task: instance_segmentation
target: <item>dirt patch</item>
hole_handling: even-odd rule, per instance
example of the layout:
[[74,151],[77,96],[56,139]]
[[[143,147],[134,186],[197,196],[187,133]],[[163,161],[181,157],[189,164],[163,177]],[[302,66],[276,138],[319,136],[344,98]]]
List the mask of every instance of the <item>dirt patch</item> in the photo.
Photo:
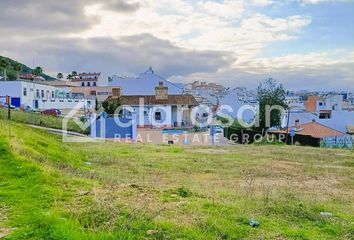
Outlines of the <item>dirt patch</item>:
[[2,239],[8,236],[12,231],[12,229],[8,228],[0,228],[0,239]]
[[230,153],[230,150],[224,149],[208,148],[204,148],[206,149],[191,149],[190,152],[195,153],[212,154],[225,154]]

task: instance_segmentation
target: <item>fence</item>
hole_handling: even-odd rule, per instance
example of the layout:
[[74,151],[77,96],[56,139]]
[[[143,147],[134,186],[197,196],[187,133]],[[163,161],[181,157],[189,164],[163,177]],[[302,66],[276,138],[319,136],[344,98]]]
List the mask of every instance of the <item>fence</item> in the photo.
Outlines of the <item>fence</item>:
[[[63,119],[62,117],[58,117],[46,115],[44,115],[38,112],[26,112],[19,110],[15,109],[11,109],[11,120],[16,122],[34,125],[40,126],[57,129],[62,129],[63,123],[62,124]],[[90,128],[83,130],[72,120],[74,119],[70,119],[68,122],[68,131],[79,132],[77,133],[87,134],[90,132]],[[4,119],[3,120],[8,118],[8,109],[4,108],[0,109],[0,119]]]

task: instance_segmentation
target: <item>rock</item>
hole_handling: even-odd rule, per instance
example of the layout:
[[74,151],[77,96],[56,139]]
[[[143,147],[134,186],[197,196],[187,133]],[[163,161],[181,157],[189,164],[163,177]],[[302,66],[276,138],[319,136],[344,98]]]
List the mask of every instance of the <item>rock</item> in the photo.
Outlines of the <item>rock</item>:
[[249,223],[250,226],[255,228],[259,227],[260,224],[259,221],[255,220],[250,220]]
[[92,165],[92,163],[90,162],[85,162],[86,165]]
[[147,235],[153,235],[158,233],[160,231],[156,230],[148,230],[147,233]]
[[332,213],[328,212],[320,212],[320,215],[324,217],[331,217],[332,215]]

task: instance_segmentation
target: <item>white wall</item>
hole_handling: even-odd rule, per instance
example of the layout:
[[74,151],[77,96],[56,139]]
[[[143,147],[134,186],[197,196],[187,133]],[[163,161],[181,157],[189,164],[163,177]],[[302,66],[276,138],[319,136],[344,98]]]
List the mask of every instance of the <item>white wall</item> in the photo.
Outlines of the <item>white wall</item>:
[[[146,125],[151,125],[153,121],[155,114],[155,112],[161,112],[162,119],[163,123],[163,125],[172,125],[173,127],[172,116],[172,107],[169,105],[157,105],[155,106],[146,106],[142,107],[136,106],[130,106],[133,108],[136,115],[137,123],[138,127],[140,124],[141,126]],[[144,114],[144,111],[146,111],[147,115]],[[157,124],[160,121],[156,121]]]
[[344,110],[340,111],[332,111],[332,115],[331,119],[319,119],[318,122],[322,124],[335,129],[342,132],[346,132],[347,131],[346,128],[347,125],[354,125],[354,111],[347,111]]
[[[342,132],[346,132],[346,126],[349,125],[354,125],[354,111],[347,111],[343,110],[341,111],[332,111],[332,114],[330,119],[319,119],[318,115],[308,112],[291,112],[290,117],[289,126],[294,126],[295,124],[295,120],[300,120],[300,124],[310,123],[313,119],[317,122],[326,126],[337,130]],[[286,127],[287,123],[287,111],[286,111],[283,118],[282,123],[282,127]]]
[[94,109],[95,105],[95,100],[77,99],[65,98],[63,99],[39,99],[38,102],[38,108],[41,109],[49,109],[53,108],[60,109],[71,109],[75,108],[78,104],[82,103],[86,103],[85,104],[86,109],[90,109],[90,110]]
[[[320,100],[316,101],[316,111],[318,112],[322,110],[342,110],[343,100],[343,95],[337,95],[329,97],[324,100]],[[319,105],[320,101],[322,104],[322,106]],[[332,107],[335,107],[335,109],[332,109]]]

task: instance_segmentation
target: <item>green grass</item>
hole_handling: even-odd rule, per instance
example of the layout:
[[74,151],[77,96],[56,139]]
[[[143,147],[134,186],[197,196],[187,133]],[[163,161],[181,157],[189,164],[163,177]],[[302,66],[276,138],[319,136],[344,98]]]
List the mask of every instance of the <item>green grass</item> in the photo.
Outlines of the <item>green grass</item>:
[[[57,129],[64,129],[62,128],[63,118],[61,117],[57,117],[48,115],[44,115],[39,113],[33,112],[25,112],[18,110],[11,110],[11,120],[16,122],[30,124],[45,127]],[[75,132],[84,134],[88,134],[89,133],[89,129],[82,130],[71,118],[70,120],[68,120],[67,130]],[[7,119],[8,115],[8,110],[6,109],[0,109],[0,119]]]
[[[332,239],[354,239],[354,151],[282,146],[185,147],[158,145],[130,144],[108,142],[104,143],[63,143],[60,136],[12,122],[9,136],[8,122],[0,120],[0,235],[8,239]],[[259,228],[251,228],[248,223],[250,219],[257,219],[260,223]],[[322,217],[319,212],[332,212],[333,217]]]

